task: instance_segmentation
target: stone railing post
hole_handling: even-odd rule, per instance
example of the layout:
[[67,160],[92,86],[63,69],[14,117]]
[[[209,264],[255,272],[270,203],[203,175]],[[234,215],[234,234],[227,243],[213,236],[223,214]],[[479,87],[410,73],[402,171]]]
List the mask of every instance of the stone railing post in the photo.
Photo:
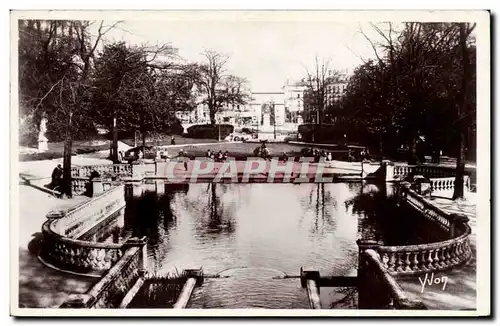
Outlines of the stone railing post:
[[[360,309],[375,309],[379,308],[389,300],[385,292],[381,293],[382,288],[377,280],[377,275],[373,270],[369,270],[369,265],[364,252],[369,249],[373,249],[376,253],[377,250],[382,244],[376,241],[359,239],[356,242],[358,246],[358,269],[357,273],[358,283],[358,305]],[[373,295],[377,292],[377,296]]]
[[430,195],[431,191],[431,184],[430,180],[426,178],[422,175],[415,175],[413,180],[414,180],[415,191],[420,195],[423,196]]
[[450,239],[452,239],[458,236],[459,236],[458,231],[458,226],[466,223],[470,220],[469,219],[466,215],[462,214],[454,213],[449,215],[450,226],[449,231],[449,235]]
[[401,181],[403,182],[400,182],[398,187],[397,190],[397,194],[396,198],[397,202],[397,205],[400,206],[402,200],[406,200],[406,197],[408,192],[411,187],[411,186],[410,182],[406,181]]
[[383,160],[382,162],[382,166],[385,176],[385,181],[393,181],[395,180],[394,169],[394,163],[389,160]]
[[319,292],[320,294],[319,283],[321,278],[319,271],[312,268],[306,268],[306,270],[302,266],[300,272],[301,286],[307,290],[310,307],[313,309],[321,309],[321,302]]
[[141,249],[140,268],[143,270],[147,270],[147,265],[148,267],[147,260],[147,237],[137,238],[139,237],[135,237],[129,239],[125,242],[124,247],[128,247],[137,246],[141,247]]
[[104,192],[104,188],[103,181],[101,178],[95,178],[91,180],[92,188],[92,197],[94,197]]

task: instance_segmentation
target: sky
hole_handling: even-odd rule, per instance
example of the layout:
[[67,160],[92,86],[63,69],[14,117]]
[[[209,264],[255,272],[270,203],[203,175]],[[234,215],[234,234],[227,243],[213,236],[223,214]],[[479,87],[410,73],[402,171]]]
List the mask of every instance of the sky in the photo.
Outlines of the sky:
[[179,50],[179,55],[189,61],[203,61],[201,54],[204,49],[211,49],[226,54],[230,57],[227,68],[230,73],[247,79],[253,92],[268,92],[279,91],[287,79],[296,80],[306,76],[306,69],[312,69],[315,57],[331,60],[330,67],[334,69],[346,69],[350,72],[363,61],[360,58],[366,59],[374,57],[373,50],[368,42],[359,31],[360,27],[369,35],[375,37],[374,32],[367,23],[344,21],[257,21],[207,21],[194,19],[178,21],[154,20],[126,20],[104,37],[106,42],[123,40],[130,44],[153,44],[169,43]]

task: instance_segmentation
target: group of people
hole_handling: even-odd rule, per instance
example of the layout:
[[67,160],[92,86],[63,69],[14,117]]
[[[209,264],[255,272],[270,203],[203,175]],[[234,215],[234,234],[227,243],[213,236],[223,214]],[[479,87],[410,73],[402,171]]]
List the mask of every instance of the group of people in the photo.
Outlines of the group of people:
[[206,157],[216,162],[224,162],[228,159],[229,155],[229,153],[227,150],[224,152],[221,151],[223,150],[220,150],[216,153],[214,152],[210,149],[208,149],[206,153]]
[[[319,162],[320,160],[329,161],[333,161],[333,153],[331,152],[310,147],[311,148],[304,148],[301,152],[302,155],[306,157],[313,157],[315,162]],[[359,153],[355,153],[352,149],[348,149],[346,156],[343,158],[349,162],[360,161],[370,159],[370,155],[368,150],[365,146]]]
[[305,157],[310,157],[314,158],[314,162],[318,162],[322,159],[326,161],[332,161],[332,153],[327,151],[323,150],[320,151],[319,149],[310,147],[311,148],[306,148],[302,149],[301,154]]
[[264,141],[259,147],[255,148],[254,153],[255,156],[260,157],[267,160],[267,159],[271,159],[271,155],[270,151],[267,147]]

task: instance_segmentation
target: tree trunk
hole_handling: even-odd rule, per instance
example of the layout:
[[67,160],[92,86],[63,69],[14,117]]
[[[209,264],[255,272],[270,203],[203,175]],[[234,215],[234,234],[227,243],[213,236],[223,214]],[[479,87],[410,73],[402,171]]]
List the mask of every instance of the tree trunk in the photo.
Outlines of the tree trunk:
[[382,162],[384,158],[384,151],[383,140],[383,136],[380,136],[379,143],[379,154],[380,162]]
[[71,170],[72,148],[72,113],[70,112],[66,131],[64,147],[63,160],[63,168],[62,193],[65,194],[68,198],[72,198],[71,180]]
[[461,88],[461,97],[462,103],[457,108],[458,130],[457,134],[458,138],[457,144],[458,148],[458,153],[454,185],[454,192],[452,198],[453,200],[464,197],[464,187],[463,182],[465,170],[466,146],[466,133],[464,119],[461,119],[461,115],[467,111],[467,99],[468,83],[470,75],[469,66],[469,56],[466,42],[467,38],[466,31],[467,27],[464,22],[459,24],[460,32],[460,46],[462,54],[462,58],[463,74]]
[[215,111],[215,110],[211,108],[210,107],[209,112],[210,121],[212,125],[216,124]]

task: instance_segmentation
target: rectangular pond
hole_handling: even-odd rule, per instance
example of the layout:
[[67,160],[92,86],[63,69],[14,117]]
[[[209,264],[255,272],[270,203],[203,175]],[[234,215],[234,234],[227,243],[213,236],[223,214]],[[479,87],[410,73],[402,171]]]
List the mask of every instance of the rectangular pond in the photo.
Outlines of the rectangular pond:
[[[235,308],[269,306],[279,308],[288,307],[307,308],[307,298],[297,279],[301,266],[317,269],[323,275],[356,276],[358,258],[357,239],[372,239],[391,245],[419,243],[431,236],[419,231],[418,223],[395,204],[394,189],[391,184],[377,184],[362,182],[346,183],[308,184],[203,184],[165,185],[165,194],[158,194],[146,185],[141,196],[127,195],[125,209],[107,223],[95,228],[90,237],[95,241],[121,242],[132,236],[148,236],[148,270],[153,274],[178,273],[184,269],[201,267],[206,274],[216,278],[207,278],[204,285],[195,291],[191,305],[198,308],[230,307]],[[328,289],[331,298],[342,301],[342,292],[352,296],[352,291]],[[283,301],[286,296],[294,299]]]

